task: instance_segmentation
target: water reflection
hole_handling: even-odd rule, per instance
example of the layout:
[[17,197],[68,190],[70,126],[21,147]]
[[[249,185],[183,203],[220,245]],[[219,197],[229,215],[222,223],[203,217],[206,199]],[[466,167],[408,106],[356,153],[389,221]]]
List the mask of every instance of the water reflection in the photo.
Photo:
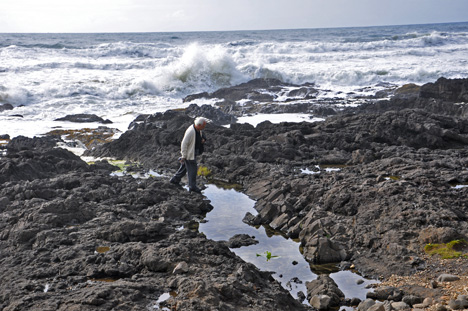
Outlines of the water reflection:
[[[297,298],[297,294],[300,290],[305,294],[307,294],[305,282],[316,279],[316,275],[311,272],[309,265],[302,256],[299,250],[299,244],[290,239],[287,239],[280,235],[273,235],[264,227],[255,228],[243,223],[242,220],[246,213],[249,212],[255,215],[257,211],[253,208],[255,201],[243,194],[232,189],[225,190],[213,185],[209,185],[203,193],[211,202],[214,208],[205,218],[208,222],[200,224],[199,231],[202,232],[209,238],[217,241],[222,240],[227,240],[236,234],[243,233],[254,237],[259,243],[251,246],[232,249],[237,255],[247,262],[254,263],[260,270],[267,271],[274,271],[273,277],[281,283],[283,287],[289,290],[293,296]],[[270,252],[273,257],[268,260],[266,252]]]
[[[376,281],[367,280],[350,271],[338,271],[336,265],[311,266],[303,257],[299,248],[301,244],[276,233],[267,227],[261,226],[257,228],[245,224],[242,220],[247,212],[256,215],[257,211],[253,208],[256,202],[244,194],[233,189],[224,189],[211,184],[202,192],[211,202],[214,208],[204,219],[208,221],[199,225],[199,232],[203,232],[208,238],[217,241],[226,241],[237,234],[247,234],[255,238],[260,243],[231,250],[245,261],[253,264],[263,271],[274,271],[273,277],[282,284],[285,289],[289,290],[293,297],[297,298],[300,291],[307,295],[306,282],[316,279],[317,275],[313,272],[329,274],[343,292],[347,298],[359,298],[364,301],[367,291],[366,286]],[[267,252],[270,252],[271,258],[267,259]],[[358,284],[358,280],[363,280],[362,284]]]
[[357,274],[350,271],[338,271],[340,272],[333,273],[329,275],[336,283],[340,289],[345,295],[346,298],[358,298],[362,300],[366,300],[366,293],[370,290],[366,288],[369,284],[379,283],[375,280],[370,280],[363,278]]

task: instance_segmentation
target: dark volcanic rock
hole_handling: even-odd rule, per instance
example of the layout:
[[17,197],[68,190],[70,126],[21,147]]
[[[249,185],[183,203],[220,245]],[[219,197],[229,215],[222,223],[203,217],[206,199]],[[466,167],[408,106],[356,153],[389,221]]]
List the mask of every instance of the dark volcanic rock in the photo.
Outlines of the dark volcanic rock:
[[54,148],[56,140],[52,138],[35,138],[33,139],[20,136],[11,140],[7,146],[7,155],[0,164],[0,183],[8,181],[33,180],[53,177],[57,174],[64,173],[72,170],[87,171],[89,168],[79,157],[68,151],[63,149]]
[[237,118],[230,114],[223,112],[223,110],[214,108],[212,106],[206,105],[199,106],[194,104],[192,104],[186,109],[186,113],[190,116],[195,117],[202,116],[210,120],[211,123],[218,125],[228,125],[236,122]]
[[[208,98],[221,100],[215,104],[223,112],[231,116],[232,119],[218,124],[228,124],[233,123],[235,116],[239,117],[246,114],[265,113],[310,113],[319,116],[334,115],[337,109],[329,107],[330,106],[322,102],[319,106],[316,102],[296,103],[291,103],[285,106],[283,102],[278,103],[274,101],[281,97],[287,97],[286,101],[293,101],[299,99],[303,100],[314,99],[318,91],[313,84],[308,83],[301,85],[295,85],[283,82],[276,79],[255,79],[246,83],[226,88],[220,89],[212,93],[202,92],[204,93],[190,95],[184,98],[184,102],[190,102],[200,98]],[[240,100],[244,101],[242,105],[235,104]]]
[[394,91],[394,96],[389,100],[383,100],[367,103],[356,109],[359,111],[371,112],[375,113],[385,111],[394,111],[406,109],[421,109],[426,112],[437,115],[447,115],[459,118],[468,118],[468,90],[467,92],[468,79],[450,79],[440,78],[434,83],[428,83],[420,87],[413,84],[402,86]]
[[[198,160],[212,171],[211,178],[242,184],[246,190],[257,202],[258,215],[249,217],[246,221],[253,224],[267,224],[291,237],[300,238],[307,260],[316,263],[337,262],[351,259],[360,271],[370,276],[412,273],[425,266],[419,259],[426,240],[435,242],[440,239],[468,237],[466,221],[468,194],[465,188],[455,190],[451,185],[468,183],[468,174],[465,169],[468,165],[468,123],[463,106],[441,100],[410,97],[354,109],[317,123],[289,123],[273,124],[265,121],[257,126],[234,124],[228,129],[211,123],[205,130],[208,137],[205,153]],[[164,170],[171,174],[176,170],[181,138],[186,128],[193,120],[183,112],[171,111],[151,116],[140,122],[118,140],[93,151],[96,156],[110,156],[138,160],[148,167]],[[457,234],[431,234],[428,228],[445,228],[452,227]],[[325,165],[338,166],[338,171],[327,172]],[[315,170],[315,174],[301,174],[300,168]]]
[[10,104],[0,104],[0,112],[7,110],[12,110],[14,107]]
[[36,137],[33,139],[23,136],[17,136],[9,142],[8,146],[7,146],[10,153],[24,150],[45,149],[49,149],[54,147],[58,143],[59,139],[55,137]]
[[317,309],[322,310],[329,310],[336,307],[340,306],[345,297],[343,293],[338,287],[334,280],[328,276],[324,275],[318,275],[317,279],[307,283],[307,296],[311,305]]
[[80,123],[95,122],[105,124],[110,124],[113,122],[107,119],[105,121],[104,119],[96,115],[92,114],[75,114],[73,115],[68,115],[64,117],[53,120],[56,121],[67,121],[71,122]]
[[434,83],[428,83],[424,85],[420,88],[419,96],[422,98],[430,98],[441,99],[445,101],[454,102],[468,102],[468,79],[452,79],[440,78]]
[[188,102],[200,98],[215,98],[224,99],[230,101],[237,101],[243,99],[250,99],[258,101],[270,101],[274,98],[263,91],[272,90],[279,90],[282,86],[286,86],[290,84],[288,84],[276,79],[255,79],[245,83],[236,86],[225,88],[220,89],[212,93],[206,93],[206,92],[189,96],[184,99],[184,102]]
[[102,161],[90,166],[68,151],[50,146],[45,139],[16,138],[12,140],[7,157],[0,158],[1,179],[0,184],[0,273],[2,277],[0,306],[1,310],[143,310],[156,308],[158,299],[163,293],[176,293],[163,303],[166,308],[184,310],[260,310],[272,308],[280,310],[301,310],[305,308],[297,302],[267,273],[260,272],[256,267],[241,260],[222,243],[209,240],[195,231],[180,228],[211,210],[211,205],[200,196],[195,196],[184,190],[173,186],[164,179],[153,178],[137,180],[132,177],[110,177],[112,167]]
[[256,238],[250,236],[246,234],[236,234],[235,236],[231,237],[227,243],[228,248],[239,248],[243,246],[247,246],[251,245],[258,244],[258,241],[254,239]]

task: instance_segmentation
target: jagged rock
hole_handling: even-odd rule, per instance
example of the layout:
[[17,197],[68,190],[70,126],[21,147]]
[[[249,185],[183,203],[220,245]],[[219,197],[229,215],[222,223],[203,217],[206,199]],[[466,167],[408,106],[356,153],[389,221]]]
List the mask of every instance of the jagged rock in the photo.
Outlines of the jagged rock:
[[10,104],[0,104],[0,112],[8,110],[12,110],[14,107]]
[[310,262],[316,264],[338,263],[346,259],[347,255],[344,249],[336,243],[326,237],[313,237],[308,239],[303,243],[306,245],[303,250],[304,257]]
[[442,99],[448,101],[456,102],[459,101],[464,102],[468,102],[468,79],[447,79],[442,77],[438,79],[435,83],[427,83],[421,87],[419,96],[423,98],[431,98]]
[[227,243],[228,248],[239,248],[243,246],[254,245],[260,243],[252,237],[246,234],[237,234],[232,237],[231,237]]
[[104,119],[96,115],[92,114],[75,114],[73,115],[68,115],[64,117],[55,119],[54,121],[66,121],[78,123],[86,123],[91,122],[89,123],[95,122],[105,124],[110,124],[113,122],[107,119],[105,121]]
[[317,279],[306,283],[307,291],[307,297],[310,297],[310,304],[313,305],[319,306],[321,310],[324,310],[339,306],[341,302],[345,297],[342,291],[338,287],[336,283],[329,276],[323,275],[318,275]]
[[[210,123],[204,131],[209,137],[205,152],[199,160],[212,171],[212,178],[242,184],[248,194],[257,201],[258,216],[246,216],[246,222],[253,224],[268,224],[292,237],[299,237],[308,260],[339,261],[352,258],[362,271],[375,275],[408,274],[423,266],[424,261],[408,261],[403,258],[421,258],[415,251],[415,243],[442,237],[435,233],[446,228],[443,239],[448,239],[455,230],[458,239],[468,234],[463,203],[467,198],[463,191],[451,192],[448,184],[455,181],[462,183],[468,181],[468,175],[458,169],[467,165],[468,128],[465,121],[449,103],[439,103],[426,111],[401,102],[390,102],[383,113],[356,109],[357,113],[331,117],[320,123],[294,123],[273,124],[265,121],[256,127],[246,124],[233,124],[229,129]],[[171,173],[178,168],[177,159],[179,155],[180,141],[187,126],[192,120],[185,111],[168,111],[146,117],[115,141],[85,154],[99,157],[111,156],[138,160],[145,166]],[[315,236],[310,225],[316,219],[326,223],[322,236]],[[340,165],[339,171],[328,172],[324,169],[315,170],[318,164]],[[300,174],[299,168],[314,169],[315,174]],[[402,221],[401,217],[410,210],[412,222]],[[448,224],[440,217],[441,213],[457,221]],[[415,237],[408,240],[404,236]]]
[[460,233],[450,227],[434,228],[436,227],[429,227],[422,230],[419,235],[419,240],[421,244],[425,244],[434,243],[436,244],[441,243],[447,243],[456,239],[460,238]]
[[376,304],[376,303],[373,299],[367,298],[367,299],[363,301],[357,306],[357,310],[360,311],[368,311],[369,309],[370,308]]
[[103,161],[90,166],[69,151],[57,148],[47,140],[19,138],[12,140],[7,156],[0,158],[1,181],[0,194],[0,217],[4,220],[0,226],[0,256],[3,263],[0,267],[2,277],[0,309],[43,310],[62,310],[98,308],[106,311],[116,308],[142,310],[154,304],[158,296],[171,289],[179,294],[167,301],[167,307],[177,306],[185,310],[208,310],[222,306],[228,310],[261,310],[267,307],[282,310],[301,310],[305,309],[268,274],[260,272],[256,267],[241,260],[222,243],[208,240],[202,235],[189,229],[177,230],[188,221],[194,222],[212,208],[201,196],[192,196],[185,190],[174,187],[165,179],[155,178],[136,180],[132,176],[116,177],[110,176],[113,167]]
[[204,105],[200,106],[193,104],[186,108],[186,113],[191,116],[195,118],[196,117],[204,117],[210,120],[210,122],[219,125],[227,125],[231,124],[236,123],[237,119],[235,116],[226,113],[219,109],[209,105]]

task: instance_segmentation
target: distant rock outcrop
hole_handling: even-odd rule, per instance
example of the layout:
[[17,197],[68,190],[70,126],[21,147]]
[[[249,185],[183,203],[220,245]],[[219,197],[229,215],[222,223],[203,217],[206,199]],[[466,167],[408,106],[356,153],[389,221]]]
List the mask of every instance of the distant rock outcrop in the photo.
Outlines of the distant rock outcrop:
[[96,115],[92,114],[76,114],[72,115],[68,115],[64,117],[53,120],[56,121],[65,121],[79,123],[86,123],[91,122],[89,123],[95,122],[105,124],[113,124],[111,123],[113,122],[108,119],[104,120],[104,119]]

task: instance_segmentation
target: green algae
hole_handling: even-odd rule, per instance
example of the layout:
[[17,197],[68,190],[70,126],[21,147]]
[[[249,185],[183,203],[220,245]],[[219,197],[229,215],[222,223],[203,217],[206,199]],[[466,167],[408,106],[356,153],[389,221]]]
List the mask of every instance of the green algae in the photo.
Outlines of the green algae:
[[280,256],[271,255],[273,254],[269,251],[265,251],[264,254],[258,254],[257,252],[256,256],[259,257],[264,256],[266,259],[266,261],[269,261],[274,258],[278,258]]
[[197,175],[199,176],[208,177],[212,175],[212,173],[210,169],[207,168],[209,167],[203,166],[199,166],[198,168]]
[[464,240],[454,240],[445,244],[444,243],[438,244],[428,243],[424,248],[425,252],[430,255],[439,255],[443,259],[453,259],[462,257],[467,257],[468,255],[462,251],[468,247],[468,243]]

